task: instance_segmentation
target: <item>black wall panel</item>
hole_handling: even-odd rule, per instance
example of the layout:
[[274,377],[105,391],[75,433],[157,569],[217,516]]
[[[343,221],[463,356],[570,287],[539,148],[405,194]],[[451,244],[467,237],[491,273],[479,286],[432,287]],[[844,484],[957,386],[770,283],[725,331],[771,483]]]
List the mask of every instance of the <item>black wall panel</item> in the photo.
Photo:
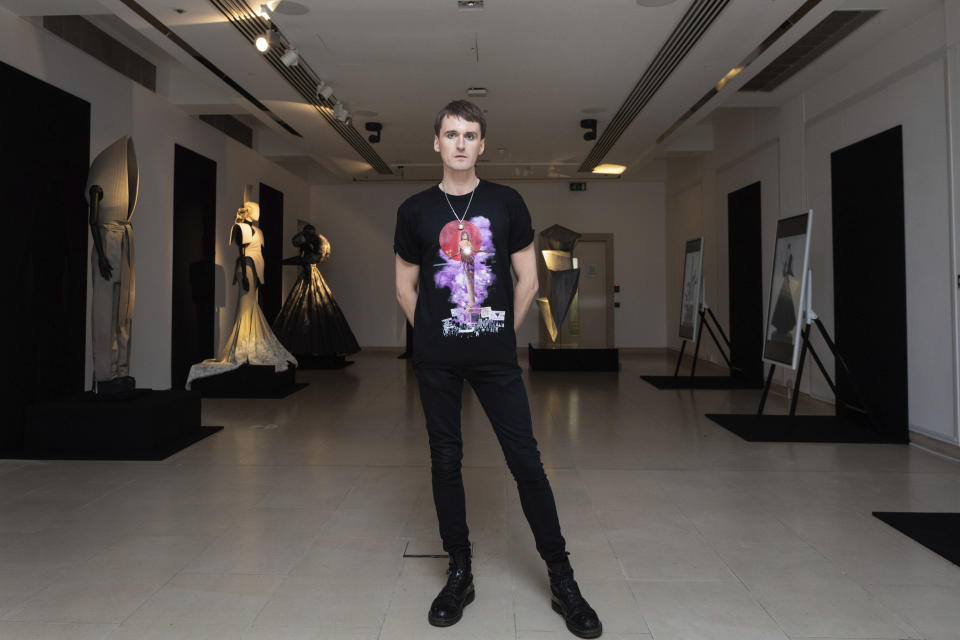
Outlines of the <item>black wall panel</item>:
[[762,352],[764,328],[763,306],[762,248],[761,221],[762,217],[761,196],[761,183],[757,182],[728,194],[728,230],[730,330],[732,375],[740,378],[761,382],[763,378]]
[[[851,381],[837,368],[838,395],[843,402],[859,406],[853,385],[861,392],[882,423],[884,434],[906,440],[908,432],[906,288],[902,132],[899,126],[832,153],[831,160],[834,274],[835,338],[840,353],[851,367],[855,380]],[[838,401],[837,413],[853,419],[865,419],[861,412],[845,410]]]
[[[171,388],[183,389],[191,365],[207,358],[214,357],[217,346],[214,341],[215,297],[216,162],[176,144],[174,176],[173,265],[171,375]],[[231,279],[233,274],[232,265],[228,272]]]
[[0,181],[5,206],[3,271],[9,292],[3,303],[9,325],[5,343],[4,402],[0,403],[0,448],[21,446],[25,405],[67,393],[83,391],[85,364],[88,214],[84,193],[90,158],[90,103],[0,62],[0,84],[7,99],[0,100],[0,145],[4,158]]
[[263,248],[264,260],[264,283],[259,293],[259,302],[268,322],[272,324],[282,307],[283,301],[282,278],[282,252],[289,239],[283,237],[284,196],[282,192],[260,182],[260,202],[261,214],[259,226],[263,232],[266,243]]

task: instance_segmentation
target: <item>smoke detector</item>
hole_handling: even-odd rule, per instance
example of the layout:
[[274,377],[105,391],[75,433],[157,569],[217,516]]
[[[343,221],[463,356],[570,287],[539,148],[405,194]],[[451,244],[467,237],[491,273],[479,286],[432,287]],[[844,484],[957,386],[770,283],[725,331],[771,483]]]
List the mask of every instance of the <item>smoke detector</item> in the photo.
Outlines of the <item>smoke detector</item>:
[[471,87],[466,90],[467,95],[470,97],[486,97],[488,93],[487,88],[483,87]]

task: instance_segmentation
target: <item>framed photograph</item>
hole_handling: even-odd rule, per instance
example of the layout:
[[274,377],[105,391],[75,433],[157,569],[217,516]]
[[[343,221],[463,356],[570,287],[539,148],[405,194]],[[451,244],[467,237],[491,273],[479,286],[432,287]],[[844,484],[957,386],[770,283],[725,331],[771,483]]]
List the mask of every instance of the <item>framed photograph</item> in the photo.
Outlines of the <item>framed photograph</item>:
[[763,356],[764,361],[796,369],[802,329],[805,295],[808,283],[810,232],[813,212],[811,210],[803,214],[778,220],[771,285],[765,328]]
[[702,299],[702,275],[703,237],[686,241],[682,283],[680,323],[680,338],[695,342],[698,328],[700,306]]

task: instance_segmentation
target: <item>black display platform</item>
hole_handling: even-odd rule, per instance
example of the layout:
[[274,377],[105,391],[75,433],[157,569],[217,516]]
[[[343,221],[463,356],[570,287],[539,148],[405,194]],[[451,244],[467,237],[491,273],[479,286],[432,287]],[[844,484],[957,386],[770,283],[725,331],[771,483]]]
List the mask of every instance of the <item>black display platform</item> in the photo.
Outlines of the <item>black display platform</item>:
[[238,368],[218,375],[195,379],[191,384],[191,389],[198,392],[205,398],[264,398],[277,399],[284,398],[307,386],[307,383],[297,383],[295,379],[296,367],[290,366],[286,371],[276,372],[273,366],[244,364]]
[[529,343],[528,348],[529,365],[532,370],[553,371],[619,371],[619,350],[615,348],[538,348]]
[[892,439],[865,426],[836,416],[822,415],[811,416],[807,415],[791,416],[785,415],[727,414],[705,414],[709,419],[749,442],[839,443],[906,444],[906,440]]
[[730,376],[641,376],[642,379],[660,390],[673,389],[713,389],[717,390],[728,389],[763,389],[763,381],[752,381]]
[[100,459],[161,460],[221,429],[221,427],[204,427],[200,425],[200,393],[180,390],[137,390],[133,392],[103,396],[89,392],[70,395],[57,400],[28,407],[24,427],[24,448],[0,453],[1,457],[21,459]]
[[298,361],[298,369],[302,370],[309,369],[340,369],[355,363],[354,361],[346,360],[346,356],[342,355],[332,355],[328,356],[312,355],[304,355],[294,354]]
[[960,567],[960,513],[926,513],[904,512],[873,512],[874,516],[934,552]]

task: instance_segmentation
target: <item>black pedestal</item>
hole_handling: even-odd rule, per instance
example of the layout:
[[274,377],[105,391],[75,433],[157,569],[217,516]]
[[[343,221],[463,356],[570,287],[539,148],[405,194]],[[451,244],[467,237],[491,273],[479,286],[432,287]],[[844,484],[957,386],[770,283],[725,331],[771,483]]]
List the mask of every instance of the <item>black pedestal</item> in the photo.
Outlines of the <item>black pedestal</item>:
[[72,395],[50,402],[28,407],[24,427],[24,449],[13,453],[12,457],[22,458],[91,459],[134,459],[157,460],[162,459],[220,429],[216,427],[200,427],[200,393],[179,390],[157,391],[142,389],[135,391],[104,396],[90,392]]
[[306,386],[306,384],[298,384],[295,379],[296,367],[290,365],[286,371],[276,372],[272,365],[258,365],[244,364],[238,368],[218,375],[194,379],[191,384],[191,389],[199,392],[204,397],[233,398],[283,398]]
[[530,366],[532,370],[555,371],[619,371],[619,351],[615,348],[536,348],[531,343],[528,347]]

